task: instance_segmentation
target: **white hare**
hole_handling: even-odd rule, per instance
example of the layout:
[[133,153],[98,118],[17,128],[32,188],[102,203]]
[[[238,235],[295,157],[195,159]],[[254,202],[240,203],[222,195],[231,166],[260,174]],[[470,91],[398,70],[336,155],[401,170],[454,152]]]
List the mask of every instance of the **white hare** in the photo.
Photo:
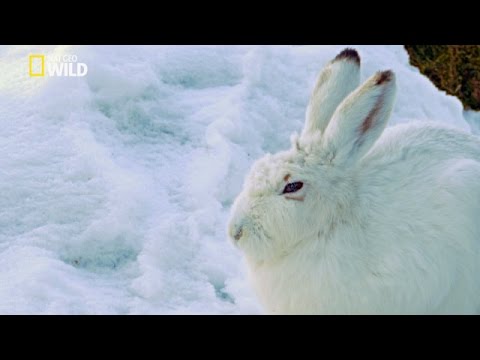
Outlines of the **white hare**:
[[480,309],[480,139],[470,134],[432,124],[414,123],[395,126],[384,130],[394,103],[396,87],[394,74],[390,71],[378,72],[359,87],[360,58],[355,50],[346,49],[327,65],[320,74],[307,110],[306,123],[301,135],[292,137],[292,146],[290,150],[266,156],[256,162],[247,177],[242,191],[234,202],[228,232],[235,245],[244,253],[254,288],[267,313],[284,313],[317,314],[477,313]]

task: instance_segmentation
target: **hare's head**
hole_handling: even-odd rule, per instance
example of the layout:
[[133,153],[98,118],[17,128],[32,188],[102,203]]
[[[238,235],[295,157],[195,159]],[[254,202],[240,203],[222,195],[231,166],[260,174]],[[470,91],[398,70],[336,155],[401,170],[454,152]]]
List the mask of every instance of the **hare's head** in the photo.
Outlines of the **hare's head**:
[[255,163],[245,181],[244,188],[233,204],[231,217],[228,227],[228,233],[234,243],[252,260],[261,261],[284,255],[301,242],[327,238],[342,223],[348,222],[355,208],[356,190],[355,170],[359,161],[373,145],[384,129],[393,105],[395,94],[395,77],[391,71],[380,72],[374,75],[360,87],[360,58],[355,50],[346,49],[324,67],[319,76],[307,109],[305,126],[300,136],[292,135],[292,145],[289,150],[272,155],[268,154]]

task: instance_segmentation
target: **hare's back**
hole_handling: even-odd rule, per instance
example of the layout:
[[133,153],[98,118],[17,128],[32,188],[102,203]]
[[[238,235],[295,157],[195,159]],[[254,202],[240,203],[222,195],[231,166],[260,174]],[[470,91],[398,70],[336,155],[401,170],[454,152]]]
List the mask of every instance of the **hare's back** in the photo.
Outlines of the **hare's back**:
[[381,202],[383,198],[399,203],[408,202],[410,207],[419,206],[423,208],[428,204],[422,204],[422,199],[428,203],[441,199],[440,191],[459,194],[471,191],[472,196],[480,192],[480,138],[465,132],[450,128],[440,127],[434,124],[403,124],[386,129],[383,135],[365,157],[359,167],[362,191],[374,195]]
[[444,127],[434,123],[412,123],[394,126],[386,129],[383,135],[365,157],[362,165],[370,169],[392,167],[397,169],[404,167],[406,171],[411,171],[410,167],[413,166],[417,172],[431,171],[431,167],[435,167],[451,160],[470,159],[474,161],[480,161],[480,137],[456,129]]

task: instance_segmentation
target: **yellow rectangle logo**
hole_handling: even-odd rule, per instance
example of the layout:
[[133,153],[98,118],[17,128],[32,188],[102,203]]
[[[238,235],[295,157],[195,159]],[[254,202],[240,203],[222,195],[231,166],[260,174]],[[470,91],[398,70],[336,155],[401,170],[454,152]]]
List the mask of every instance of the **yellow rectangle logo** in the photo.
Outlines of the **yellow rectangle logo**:
[[45,72],[45,55],[30,55],[29,58],[29,75],[32,77],[39,77],[44,76]]

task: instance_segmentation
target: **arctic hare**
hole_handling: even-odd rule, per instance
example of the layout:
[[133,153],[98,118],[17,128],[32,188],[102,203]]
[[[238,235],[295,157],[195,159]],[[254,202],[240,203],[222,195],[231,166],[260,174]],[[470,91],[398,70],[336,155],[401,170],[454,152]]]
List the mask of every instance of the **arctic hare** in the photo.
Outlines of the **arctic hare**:
[[273,314],[320,314],[477,313],[480,309],[480,139],[470,134],[432,124],[414,123],[385,128],[393,106],[396,91],[395,76],[392,71],[378,72],[359,87],[360,59],[356,50],[346,49],[328,64],[320,74],[307,109],[305,126],[300,136],[293,136],[291,149],[272,155],[268,154],[254,164],[241,192],[233,204],[228,233],[234,243],[245,255],[252,284],[266,311]]

